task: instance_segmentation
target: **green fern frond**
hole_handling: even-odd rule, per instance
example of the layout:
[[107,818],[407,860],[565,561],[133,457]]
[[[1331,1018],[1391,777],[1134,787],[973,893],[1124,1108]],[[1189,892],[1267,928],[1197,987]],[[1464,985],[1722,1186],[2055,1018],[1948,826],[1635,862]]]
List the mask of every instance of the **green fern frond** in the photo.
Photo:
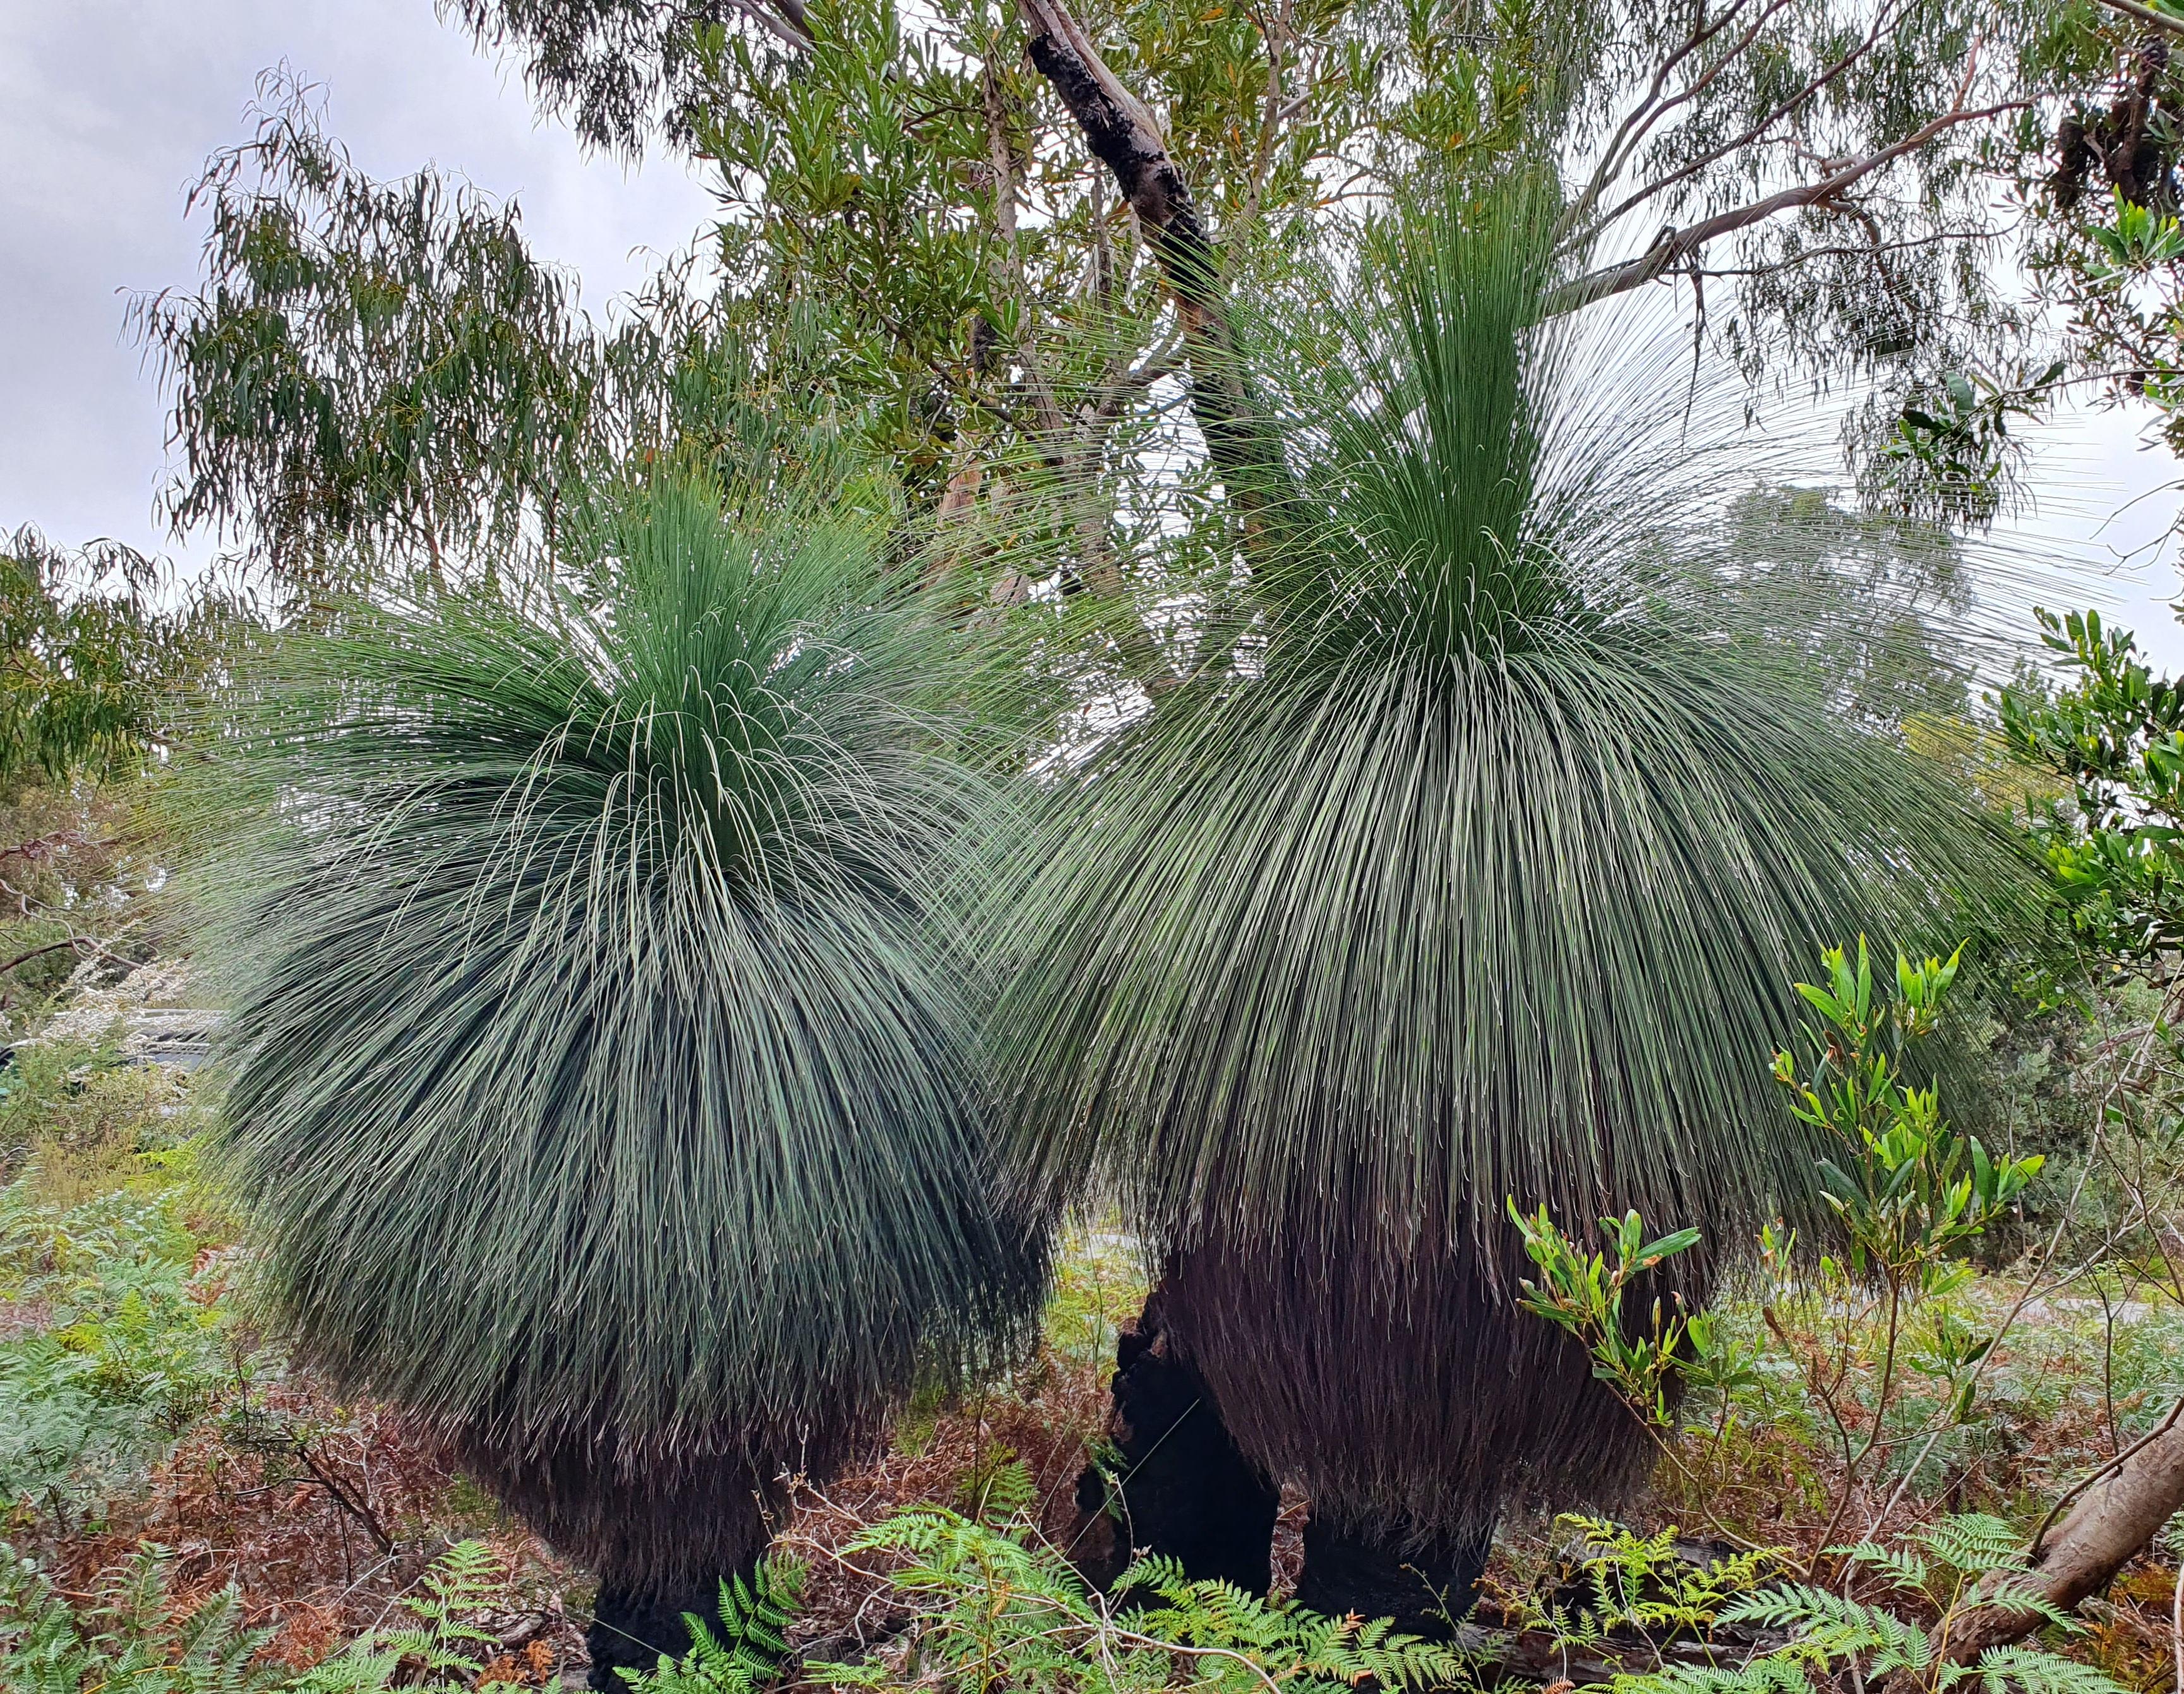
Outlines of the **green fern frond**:
[[2005,1520],[1984,1513],[1947,1516],[1914,1533],[1912,1537],[1942,1563],[1958,1572],[1977,1577],[1992,1571],[2024,1569],[2027,1558],[2022,1534]]
[[620,1674],[638,1694],[751,1694],[775,1680],[788,1652],[787,1632],[799,1613],[809,1568],[794,1558],[776,1553],[760,1561],[748,1580],[739,1575],[722,1580],[716,1621],[685,1613],[692,1645],[679,1658],[663,1655],[649,1672],[621,1668]]
[[1886,1579],[1892,1588],[1903,1591],[1924,1591],[1930,1571],[1926,1561],[1908,1549],[1886,1547],[1869,1541],[1853,1545],[1830,1546],[1825,1550],[1829,1554],[1844,1558]]
[[1730,1604],[1719,1619],[1724,1624],[1751,1622],[1791,1632],[1800,1649],[1832,1663],[1872,1653],[1886,1653],[1908,1664],[1926,1648],[1924,1630],[1891,1613],[1830,1591],[1804,1585],[1782,1585]]
[[2126,1694],[2120,1684],[2098,1668],[2021,1644],[1992,1648],[1981,1656],[1977,1669],[1988,1694]]
[[1150,1552],[1135,1558],[1111,1587],[1111,1592],[1118,1596],[1142,1586],[1165,1598],[1173,1599],[1189,1588],[1190,1581],[1179,1558]]
[[1813,1694],[1813,1686],[1802,1663],[1792,1658],[1767,1657],[1738,1668],[1669,1666],[1655,1672],[1619,1674],[1611,1682],[1612,1694]]
[[141,1691],[146,1694],[268,1694],[287,1680],[278,1668],[256,1662],[275,1632],[245,1628],[240,1596],[231,1586],[207,1596],[179,1625],[173,1623],[167,1550],[146,1543],[98,1604],[80,1614],[36,1563],[0,1541],[0,1688],[19,1694],[83,1694],[86,1690]]
[[[1104,1599],[1090,1595],[1061,1552],[1033,1537],[995,1529],[936,1507],[917,1507],[860,1532],[848,1551],[889,1551],[903,1558],[889,1577],[894,1591],[916,1611],[920,1672],[939,1686],[1037,1689],[1042,1694],[1156,1694],[1173,1688],[1202,1694],[1264,1694],[1270,1681],[1289,1694],[1348,1694],[1364,1685],[1419,1691],[1461,1686],[1466,1663],[1455,1649],[1395,1632],[1390,1621],[1329,1618],[1290,1602],[1270,1601],[1228,1583],[1190,1581],[1174,1559],[1147,1557],[1132,1564]],[[805,1664],[803,1680],[824,1686],[876,1686],[872,1668]],[[1116,1602],[1155,1601],[1118,1614]],[[660,1686],[655,1694],[712,1694]]]
[[967,1516],[994,1525],[1003,1525],[1034,1513],[1039,1503],[1038,1486],[1028,1468],[1006,1444],[996,1441],[989,1443],[957,1489],[957,1505]]
[[2054,1604],[2036,1577],[2028,1572],[2003,1569],[1990,1571],[1978,1590],[1982,1604],[2036,1613],[2046,1623],[2067,1633],[2081,1633],[2086,1628],[2084,1621]]

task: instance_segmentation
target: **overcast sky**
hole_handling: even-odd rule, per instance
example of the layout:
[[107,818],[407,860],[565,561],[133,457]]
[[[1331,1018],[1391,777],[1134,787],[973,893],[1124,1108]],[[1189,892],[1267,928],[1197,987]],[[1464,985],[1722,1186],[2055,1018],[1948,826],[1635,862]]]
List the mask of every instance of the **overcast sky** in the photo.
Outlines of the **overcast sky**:
[[245,113],[262,71],[285,60],[305,80],[324,86],[332,130],[371,175],[394,177],[433,163],[519,203],[536,249],[577,270],[593,310],[641,280],[650,261],[636,248],[665,251],[687,244],[710,214],[708,195],[671,161],[655,160],[637,173],[584,154],[562,125],[535,123],[518,75],[473,51],[465,36],[437,22],[430,0],[0,0],[0,530],[31,521],[62,543],[109,535],[143,547],[176,550],[153,526],[152,502],[164,465],[164,415],[156,384],[122,334],[128,293],[193,283],[203,226],[182,220],[182,192],[211,151],[246,138]]
[[[536,250],[577,270],[593,310],[641,281],[655,254],[686,245],[711,210],[703,187],[670,160],[633,171],[583,154],[565,127],[536,123],[518,77],[437,20],[430,0],[0,0],[0,531],[29,521],[64,543],[109,536],[193,561],[211,554],[203,538],[176,543],[154,528],[152,502],[164,465],[163,409],[155,383],[122,333],[129,293],[192,284],[202,229],[182,220],[182,192],[209,153],[247,136],[245,113],[261,72],[283,61],[326,92],[332,128],[370,174],[393,177],[432,163],[520,203]],[[2142,549],[2176,518],[2177,463],[2164,450],[2142,451],[2135,419],[2081,412],[2046,430],[2035,442],[2037,512],[2024,527],[2094,567],[2122,556],[2105,581],[2087,575],[2085,598],[2110,602],[2171,667],[2184,668],[2184,633],[2163,604],[2179,590],[2171,554]]]

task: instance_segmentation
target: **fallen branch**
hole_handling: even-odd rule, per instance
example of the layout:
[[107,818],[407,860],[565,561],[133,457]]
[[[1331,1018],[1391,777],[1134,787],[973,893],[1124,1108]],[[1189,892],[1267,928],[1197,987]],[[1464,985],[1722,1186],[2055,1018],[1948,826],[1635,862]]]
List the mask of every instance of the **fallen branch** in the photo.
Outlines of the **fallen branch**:
[[[2184,1505],[2184,1424],[2172,1417],[2153,1435],[2128,1452],[2086,1491],[2037,1552],[2029,1574],[2031,1585],[2048,1603],[2065,1612],[2105,1585]],[[2041,1614],[2002,1601],[1960,1613],[1936,1649],[1950,1661],[1971,1663],[1991,1648],[2021,1640],[2042,1626]],[[1982,1585],[1990,1592],[2007,1587],[2025,1590],[2027,1573],[1998,1573]]]
[[2138,1440],[2059,1496],[2031,1537],[2029,1550],[2031,1557],[2039,1559],[2044,1548],[2047,1533],[2064,1509],[2088,1489],[2111,1474],[2137,1453],[2167,1434],[2184,1413],[2184,1397],[2178,1399],[2161,1423]]
[[339,1509],[360,1526],[382,1557],[391,1555],[394,1547],[394,1539],[365,1499],[352,1496],[313,1451],[309,1440],[294,1436],[292,1449],[314,1479],[332,1499]]

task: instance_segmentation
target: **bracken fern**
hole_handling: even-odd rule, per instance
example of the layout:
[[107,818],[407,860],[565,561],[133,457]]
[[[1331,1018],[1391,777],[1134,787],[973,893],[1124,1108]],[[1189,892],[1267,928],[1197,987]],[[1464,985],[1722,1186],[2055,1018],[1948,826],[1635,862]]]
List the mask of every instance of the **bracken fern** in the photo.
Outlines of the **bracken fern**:
[[[1134,1563],[1106,1597],[1091,1593],[1062,1554],[1022,1530],[1011,1534],[936,1507],[912,1507],[862,1532],[842,1550],[845,1557],[884,1552],[897,1560],[889,1585],[917,1619],[916,1680],[969,1690],[1012,1687],[1056,1691],[1056,1694],[1156,1694],[1156,1691],[1191,1690],[1210,1694],[1263,1694],[1271,1686],[1297,1694],[1345,1694],[1361,1686],[1421,1689],[1455,1686],[1464,1673],[1463,1658],[1451,1648],[1396,1633],[1388,1621],[1327,1617],[1290,1602],[1270,1601],[1225,1583],[1190,1580],[1176,1561],[1151,1556]],[[888,1688],[899,1679],[886,1663],[803,1665],[803,1680],[828,1686]]]

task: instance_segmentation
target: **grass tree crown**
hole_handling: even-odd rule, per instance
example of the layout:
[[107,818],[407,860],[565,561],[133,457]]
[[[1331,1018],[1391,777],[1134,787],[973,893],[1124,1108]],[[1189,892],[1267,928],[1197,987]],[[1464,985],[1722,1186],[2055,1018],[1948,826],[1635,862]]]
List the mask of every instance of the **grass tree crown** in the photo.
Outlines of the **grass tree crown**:
[[[1769,1058],[1797,1017],[1791,983],[1826,941],[1939,929],[2014,875],[1997,832],[1908,757],[1892,727],[1860,721],[1812,657],[1815,622],[1857,616],[1848,599],[1807,591],[1825,571],[1769,571],[1719,554],[1724,496],[1765,472],[1748,454],[1695,449],[1682,395],[1633,392],[1629,353],[1546,315],[1548,208],[1518,191],[1390,223],[1322,309],[1262,326],[1250,365],[1268,415],[1267,523],[1247,543],[1248,582],[1207,610],[1196,675],[1053,781],[991,904],[1006,981],[990,1024],[1024,1182],[1045,1199],[1117,1189],[1168,1272],[1170,1323],[1198,1353],[1247,1451],[1277,1468],[1292,1459],[1335,1500],[1370,1496],[1425,1523],[1481,1510],[1482,1466],[1528,1442],[1584,1468],[1598,1452],[1539,1404],[1482,1434],[1532,1343],[1494,1328],[1515,1263],[1504,1197],[1713,1226],[1810,1193],[1811,1144],[1770,1094]],[[1379,1331],[1417,1369],[1350,1356]],[[1808,550],[1788,522],[1765,538],[1776,560]]]
[[253,826],[231,858],[221,924],[231,1003],[224,1151],[260,1222],[270,1286],[309,1356],[348,1380],[420,1409],[549,1493],[577,1488],[552,1456],[576,1451],[638,1470],[693,1454],[747,1452],[763,1470],[822,1452],[926,1366],[959,1364],[1011,1336],[1037,1301],[1038,1255],[990,1206],[983,1099],[970,1058],[977,1006],[946,885],[962,823],[983,794],[922,703],[946,686],[949,638],[911,602],[889,601],[873,527],[815,508],[724,523],[716,490],[671,483],[627,500],[605,529],[595,585],[346,614],[340,632],[281,644],[249,722],[220,756]]

